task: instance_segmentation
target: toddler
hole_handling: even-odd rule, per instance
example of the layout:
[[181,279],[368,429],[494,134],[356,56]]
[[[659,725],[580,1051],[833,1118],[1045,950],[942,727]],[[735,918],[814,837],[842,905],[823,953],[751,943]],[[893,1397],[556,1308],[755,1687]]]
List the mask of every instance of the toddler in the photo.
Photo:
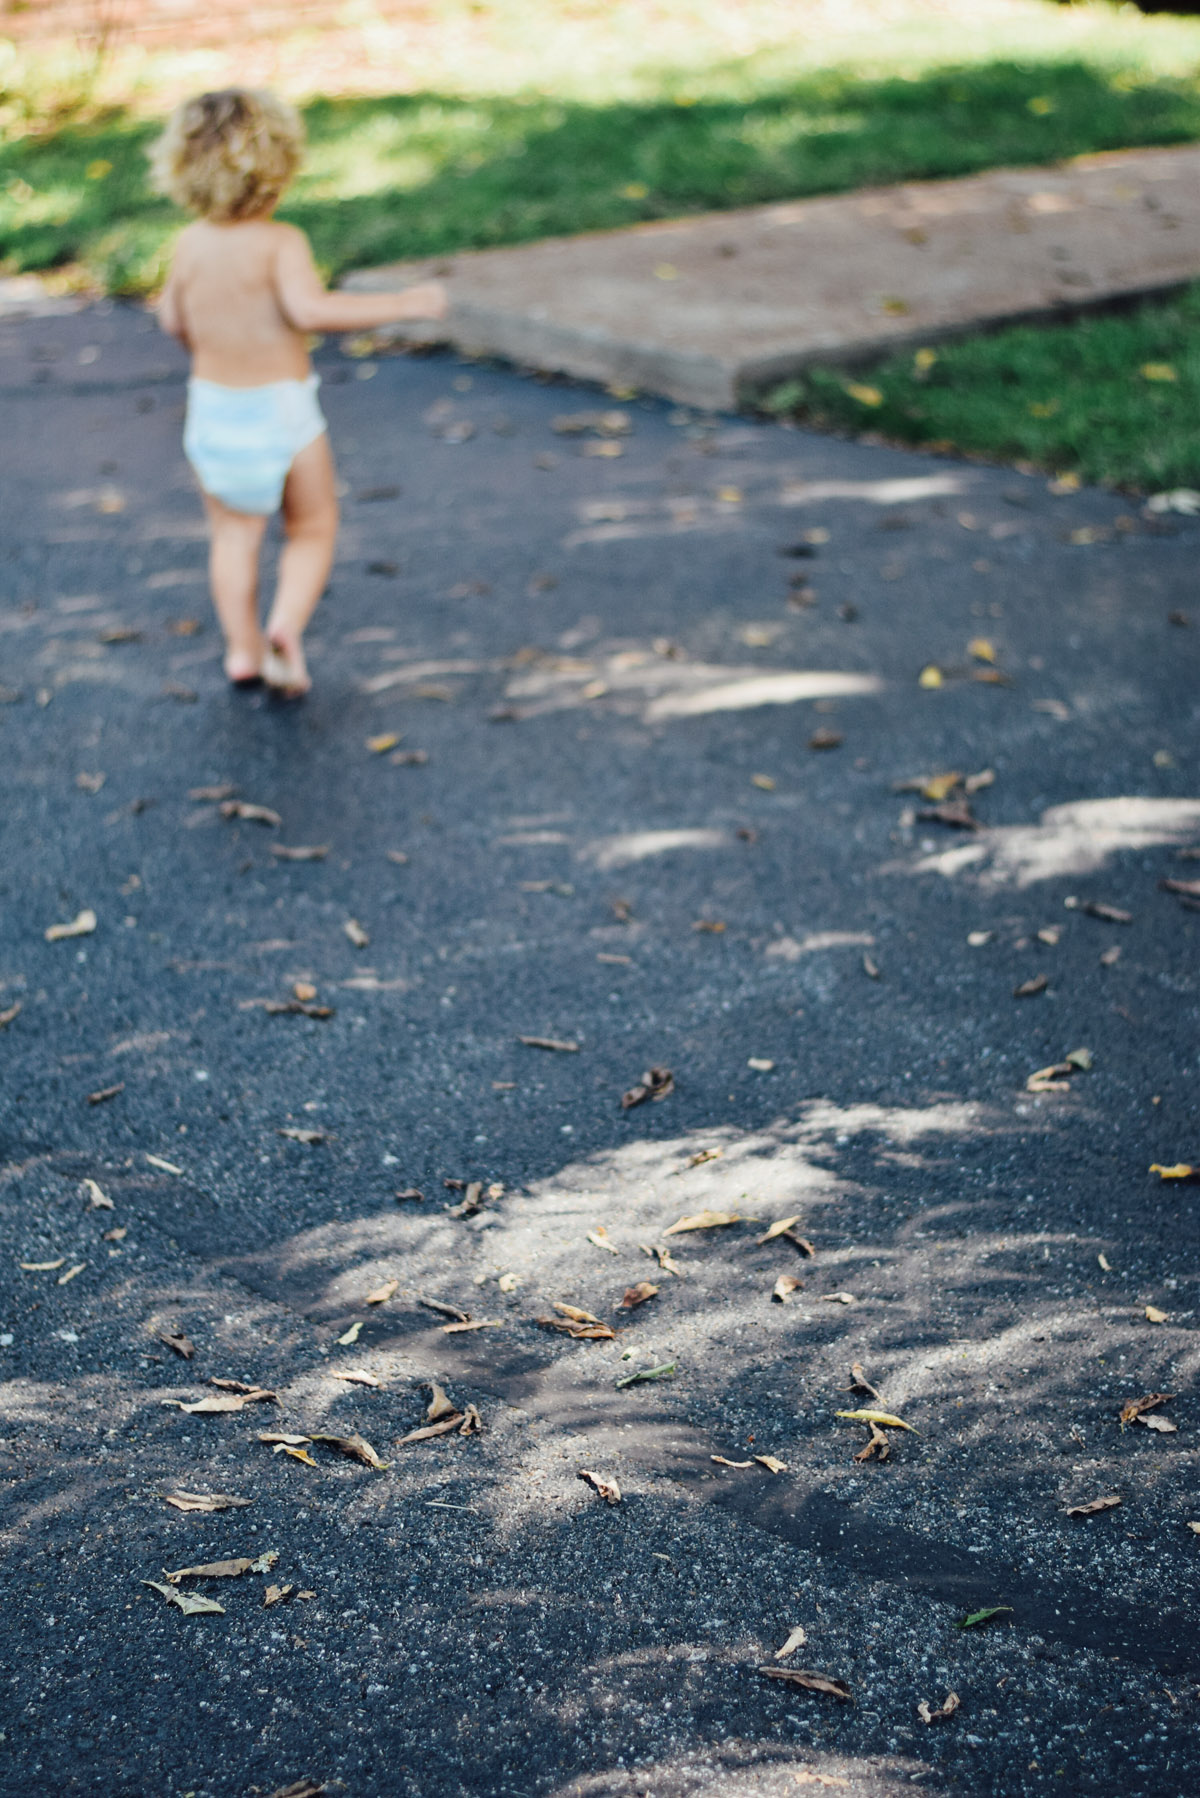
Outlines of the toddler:
[[[350,294],[326,292],[302,231],[273,219],[273,210],[302,160],[303,128],[297,112],[269,92],[234,89],[203,94],[177,108],[153,154],[159,189],[200,216],[181,232],[158,310],[162,327],[190,350],[192,362],[183,448],[202,488],[210,529],[210,583],[225,642],[224,671],[235,686],[266,684],[286,697],[299,698],[310,686],[302,639],[331,567],[338,519],[334,466],[306,345],[306,333],[369,330],[395,321],[445,316],[445,290],[435,282],[392,293]],[[267,520],[282,507],[284,535],[275,597],[264,631],[258,611],[258,560]]]

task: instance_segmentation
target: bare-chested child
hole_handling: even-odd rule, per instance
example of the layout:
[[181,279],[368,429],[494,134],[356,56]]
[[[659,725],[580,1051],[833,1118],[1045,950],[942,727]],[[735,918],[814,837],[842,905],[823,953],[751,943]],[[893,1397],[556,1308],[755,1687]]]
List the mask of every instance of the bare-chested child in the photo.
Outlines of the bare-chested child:
[[[430,282],[399,292],[351,294],[325,290],[302,231],[273,219],[273,210],[302,160],[303,128],[296,111],[268,92],[231,89],[190,99],[175,111],[153,156],[158,184],[172,199],[200,215],[181,232],[158,310],[163,328],[189,348],[193,360],[183,446],[203,492],[209,522],[211,592],[225,640],[225,672],[235,685],[267,684],[287,697],[300,697],[310,686],[302,635],[327,582],[338,524],[334,466],[305,334],[369,330],[402,320],[441,318],[446,310],[445,290]],[[281,507],[284,533],[275,597],[264,628],[258,616],[258,561],[267,521]]]

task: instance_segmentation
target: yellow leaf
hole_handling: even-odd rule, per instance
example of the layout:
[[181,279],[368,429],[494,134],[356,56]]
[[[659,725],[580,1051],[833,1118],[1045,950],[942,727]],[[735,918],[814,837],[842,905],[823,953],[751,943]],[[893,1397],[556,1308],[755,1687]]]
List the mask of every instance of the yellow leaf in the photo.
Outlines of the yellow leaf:
[[774,1221],[762,1236],[756,1239],[756,1244],[760,1246],[795,1227],[801,1221],[800,1214]]
[[946,800],[963,779],[959,772],[952,771],[932,776],[921,789],[922,797],[934,803],[940,803]]
[[973,638],[968,645],[968,653],[976,659],[991,664],[996,662],[996,650],[991,641],[985,638]]
[[97,914],[89,908],[79,912],[75,919],[67,924],[54,924],[45,929],[44,938],[48,943],[93,933],[97,926]]
[[943,684],[943,673],[937,665],[929,664],[922,669],[918,678],[918,684],[925,689],[933,689],[940,688]]
[[1029,99],[1027,103],[1027,110],[1036,116],[1045,116],[1055,111],[1055,103],[1053,99],[1047,96],[1036,96]]
[[1150,1165],[1149,1171],[1157,1173],[1163,1180],[1188,1179],[1194,1176],[1199,1170],[1190,1164],[1179,1163],[1166,1166],[1156,1163]]
[[839,1418],[885,1427],[896,1428],[914,1433],[919,1433],[896,1415],[881,1410],[867,1409],[840,1410],[834,1414]]
[[373,753],[382,754],[396,747],[402,739],[398,733],[385,733],[369,737],[366,741],[367,748]]
[[293,1447],[281,1443],[274,1452],[281,1452],[309,1467],[316,1468],[317,1463],[308,1451],[302,1447]]
[[349,1327],[337,1340],[340,1346],[348,1346],[356,1342],[363,1326],[361,1319],[353,1322]]
[[103,179],[112,172],[113,164],[106,159],[100,158],[89,162],[85,171],[87,180],[99,180]]
[[741,489],[735,486],[725,486],[718,489],[716,498],[721,502],[728,504],[741,504],[743,497]]
[[776,783],[773,777],[760,773],[751,775],[751,784],[764,791],[774,791]]
[[1147,1304],[1144,1314],[1147,1320],[1153,1324],[1165,1324],[1169,1319],[1168,1314],[1153,1306]]
[[1149,382],[1168,383],[1176,382],[1178,378],[1175,368],[1170,363],[1146,363],[1141,366],[1140,371],[1142,378]]
[[884,394],[876,387],[860,383],[848,383],[845,388],[847,395],[862,405],[873,408],[877,408],[883,404]]
[[917,371],[924,373],[933,367],[938,359],[937,353],[930,348],[924,347],[917,350],[914,355],[914,366]]

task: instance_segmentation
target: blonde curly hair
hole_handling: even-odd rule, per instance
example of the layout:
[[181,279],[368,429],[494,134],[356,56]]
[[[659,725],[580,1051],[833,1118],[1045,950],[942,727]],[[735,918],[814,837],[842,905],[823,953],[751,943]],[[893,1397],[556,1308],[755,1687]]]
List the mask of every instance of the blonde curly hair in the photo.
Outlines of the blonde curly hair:
[[297,111],[269,91],[234,88],[200,94],[178,106],[150,155],[155,186],[178,204],[216,222],[230,222],[257,217],[272,208],[298,169],[303,157],[304,127]]

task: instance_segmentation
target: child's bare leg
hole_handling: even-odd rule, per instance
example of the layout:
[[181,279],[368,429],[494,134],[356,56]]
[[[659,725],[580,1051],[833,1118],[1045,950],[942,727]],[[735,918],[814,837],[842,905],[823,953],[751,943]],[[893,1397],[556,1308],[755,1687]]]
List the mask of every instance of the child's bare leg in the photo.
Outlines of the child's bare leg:
[[267,520],[260,515],[235,512],[208,494],[204,496],[210,531],[209,573],[212,597],[225,640],[225,673],[233,681],[255,679],[260,673],[265,648],[258,615],[258,559]]
[[334,466],[328,436],[324,433],[298,454],[289,472],[283,498],[284,547],[279,562],[276,595],[265,630],[270,651],[264,672],[270,683],[293,697],[308,691],[310,684],[301,638],[326,585],[333,557],[338,521]]

